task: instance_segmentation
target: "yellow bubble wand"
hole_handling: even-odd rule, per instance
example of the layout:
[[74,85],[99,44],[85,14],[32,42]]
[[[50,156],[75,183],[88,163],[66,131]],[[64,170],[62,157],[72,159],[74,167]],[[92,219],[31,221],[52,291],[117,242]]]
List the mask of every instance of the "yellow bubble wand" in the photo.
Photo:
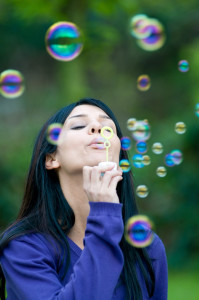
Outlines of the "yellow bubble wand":
[[[101,135],[105,140],[104,145],[106,149],[106,162],[108,162],[108,152],[109,148],[111,145],[111,144],[109,140],[110,139],[111,139],[113,135],[113,131],[112,128],[108,127],[110,126],[106,126],[102,128],[101,131]],[[104,135],[104,131],[107,130],[110,134],[110,136],[108,136]]]

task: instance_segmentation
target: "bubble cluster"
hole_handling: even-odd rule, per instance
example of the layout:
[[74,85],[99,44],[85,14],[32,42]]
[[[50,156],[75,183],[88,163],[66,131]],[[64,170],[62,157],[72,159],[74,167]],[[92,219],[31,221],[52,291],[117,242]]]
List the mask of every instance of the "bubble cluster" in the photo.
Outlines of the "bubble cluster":
[[138,197],[142,198],[146,198],[147,197],[149,193],[148,189],[146,185],[139,185],[136,189],[136,193]]
[[120,160],[119,165],[121,168],[123,172],[129,172],[131,168],[131,166],[129,160],[125,159],[121,159],[123,160]]
[[152,242],[154,237],[154,233],[152,229],[153,228],[153,224],[150,219],[146,216],[142,215],[137,215],[128,219],[125,225],[125,235],[124,235],[127,242],[131,245],[138,248],[141,248],[149,246]]
[[165,167],[163,166],[159,166],[156,171],[157,176],[161,177],[165,177],[167,175],[167,171]]
[[177,150],[173,150],[165,156],[165,164],[169,167],[173,167],[173,166],[181,164],[181,163],[183,160],[183,156],[181,151],[176,149]]
[[146,142],[142,141],[138,141],[136,144],[136,149],[138,153],[143,154],[147,152],[147,146]]
[[150,78],[149,76],[144,74],[145,75],[140,75],[137,80],[137,88],[141,91],[147,91],[150,87],[151,85]]
[[150,126],[148,122],[148,120],[142,120],[140,121],[136,121],[134,128],[132,131],[132,136],[134,140],[139,141],[145,141],[149,139],[150,137]]
[[180,60],[178,64],[178,68],[180,72],[187,72],[189,69],[189,64],[187,60]]
[[121,141],[121,146],[122,150],[126,150],[125,151],[130,149],[131,147],[131,139],[128,137],[122,137],[120,141]]
[[59,137],[63,126],[61,123],[54,123],[50,125],[49,125],[47,129],[46,136],[47,141],[51,144],[56,145],[58,144]]
[[81,52],[83,47],[83,43],[82,36],[79,29],[78,28],[74,23],[68,22],[58,22],[54,24],[48,29],[45,38],[47,52],[54,58],[61,61],[70,61],[76,58]]
[[155,142],[157,143],[153,143],[152,148],[153,153],[157,154],[161,154],[163,151],[163,145],[159,142]]
[[159,49],[164,45],[166,38],[164,28],[162,24],[159,20],[153,18],[149,18],[149,17],[143,14],[139,14],[132,17],[130,21],[130,32],[136,39],[138,46],[147,51],[155,51]]
[[22,75],[19,71],[10,69],[8,70],[6,70],[0,74],[0,92],[4,97],[9,98],[15,98],[20,96],[23,94],[25,87],[24,83],[24,79]]
[[180,134],[184,134],[186,131],[186,126],[184,122],[177,122],[175,125],[175,129],[176,133]]

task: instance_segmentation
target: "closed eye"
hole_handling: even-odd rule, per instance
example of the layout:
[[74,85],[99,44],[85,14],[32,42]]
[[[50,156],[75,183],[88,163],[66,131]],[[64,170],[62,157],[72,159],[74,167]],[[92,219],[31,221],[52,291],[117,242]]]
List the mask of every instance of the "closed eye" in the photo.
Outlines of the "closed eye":
[[78,130],[84,128],[86,126],[77,126],[70,129],[74,130]]

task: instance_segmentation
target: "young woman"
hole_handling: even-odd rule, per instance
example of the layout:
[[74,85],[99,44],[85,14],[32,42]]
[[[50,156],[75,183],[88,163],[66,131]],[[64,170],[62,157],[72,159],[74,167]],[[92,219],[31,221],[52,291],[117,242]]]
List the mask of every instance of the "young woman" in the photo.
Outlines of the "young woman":
[[[119,167],[115,171],[113,165],[102,167],[97,165],[106,159],[106,148],[97,145],[101,142],[101,129],[105,126],[111,127],[113,131],[109,153],[109,161],[119,164],[120,159],[128,158],[126,152],[121,150],[120,141],[122,134],[118,123],[112,111],[100,100],[86,98],[63,108],[47,121],[39,133],[35,146],[29,171],[23,202],[17,220],[3,234],[0,243],[0,259],[3,272],[2,276],[1,297],[4,298],[4,275],[6,280],[7,300],[109,300],[140,299],[167,300],[167,263],[164,245],[156,234],[151,246],[141,249],[130,246],[124,239],[124,225],[129,218],[138,213],[134,197],[132,178],[132,172],[122,173]],[[50,144],[46,138],[47,127],[53,123],[62,123],[63,127],[57,145]]]

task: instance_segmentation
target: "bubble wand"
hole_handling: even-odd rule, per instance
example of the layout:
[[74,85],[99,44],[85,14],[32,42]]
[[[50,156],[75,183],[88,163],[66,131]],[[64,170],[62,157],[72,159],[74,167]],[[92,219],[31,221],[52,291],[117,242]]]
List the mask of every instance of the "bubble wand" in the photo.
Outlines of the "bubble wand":
[[[106,162],[108,162],[108,151],[111,145],[110,141],[108,140],[111,139],[113,135],[113,131],[112,128],[111,128],[107,126],[106,126],[102,128],[101,131],[101,135],[105,140],[104,145],[106,149]],[[110,132],[110,136],[108,136],[104,135],[104,131],[106,130]]]
[[[102,136],[104,140],[105,138],[104,146],[106,149],[106,162],[101,162],[97,165],[102,166],[106,166],[110,164],[114,164],[114,170],[117,170],[117,164],[114,162],[109,162],[108,151],[111,145],[110,141],[109,141],[113,136],[113,132],[112,128],[111,128],[107,126],[106,126],[101,129],[101,136]],[[107,130],[109,134],[108,136],[104,134],[104,131]]]

